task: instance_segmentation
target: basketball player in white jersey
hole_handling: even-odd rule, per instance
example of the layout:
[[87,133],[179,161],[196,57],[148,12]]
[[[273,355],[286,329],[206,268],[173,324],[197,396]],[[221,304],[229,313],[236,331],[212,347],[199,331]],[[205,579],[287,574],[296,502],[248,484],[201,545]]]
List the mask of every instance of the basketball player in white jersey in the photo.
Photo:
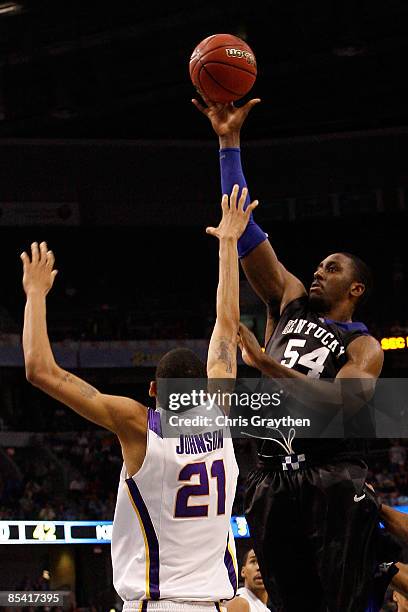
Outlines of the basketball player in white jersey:
[[[122,448],[124,464],[121,474],[112,537],[112,557],[114,586],[124,602],[124,610],[191,611],[221,610],[219,602],[233,597],[237,586],[235,550],[230,524],[230,519],[238,471],[231,438],[226,436],[223,428],[193,436],[162,437],[162,411],[147,408],[133,399],[103,394],[76,376],[64,370],[56,363],[48,337],[46,319],[46,296],[55,281],[54,256],[44,243],[31,245],[31,259],[26,252],[21,255],[24,270],[23,285],[27,298],[24,318],[23,345],[27,380],[34,385],[94,423],[117,434]],[[244,212],[245,192],[238,201],[238,185],[229,197],[222,196],[222,219],[218,228],[208,228],[206,232],[219,238],[219,281],[217,293],[217,317],[209,347],[207,366],[209,382],[219,379],[234,379],[236,375],[236,356],[239,319],[239,274],[237,250],[237,240],[244,230],[256,201]],[[205,367],[194,353],[185,349],[176,349],[163,357],[158,364],[156,378],[202,378],[206,376]],[[156,396],[156,380],[150,386],[150,396]]]
[[268,595],[263,582],[258,563],[254,550],[250,549],[244,556],[241,571],[241,575],[244,580],[244,587],[239,588],[234,599],[227,604],[227,608],[228,612],[261,612],[270,611],[266,605],[268,600]]

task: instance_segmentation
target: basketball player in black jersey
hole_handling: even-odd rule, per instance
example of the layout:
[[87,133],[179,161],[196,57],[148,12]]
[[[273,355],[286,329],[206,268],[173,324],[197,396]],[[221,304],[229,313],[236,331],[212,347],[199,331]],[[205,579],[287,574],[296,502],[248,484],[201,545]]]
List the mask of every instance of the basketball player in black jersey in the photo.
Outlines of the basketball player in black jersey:
[[[261,443],[259,465],[249,476],[246,500],[246,510],[256,553],[269,594],[276,610],[288,612],[364,612],[368,604],[377,558],[378,505],[363,492],[367,468],[355,446],[352,452],[347,441],[296,439],[284,455],[276,442]],[[280,262],[267,236],[252,218],[238,244],[242,267],[250,283],[267,307],[266,348],[264,353],[251,332],[241,325],[240,332],[244,360],[268,377],[285,379],[296,386],[298,395],[311,399],[316,398],[316,386],[320,389],[320,402],[332,405],[341,389],[340,379],[357,379],[365,385],[365,400],[373,390],[383,365],[383,354],[379,343],[371,336],[363,323],[352,321],[354,310],[369,291],[371,283],[369,268],[359,259],[348,253],[334,253],[325,257],[315,266],[313,282],[309,290]],[[249,111],[260,100],[252,100],[238,109],[232,104],[224,105],[205,100],[207,107],[193,99],[196,107],[207,116],[219,138],[222,189],[226,192],[231,182],[246,186],[240,159],[240,130]],[[316,379],[332,378],[332,383],[316,383]]]

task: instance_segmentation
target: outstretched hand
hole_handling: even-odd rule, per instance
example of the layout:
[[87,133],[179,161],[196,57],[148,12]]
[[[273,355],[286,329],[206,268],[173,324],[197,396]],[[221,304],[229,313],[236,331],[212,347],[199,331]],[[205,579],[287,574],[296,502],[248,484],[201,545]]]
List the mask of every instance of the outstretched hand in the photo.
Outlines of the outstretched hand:
[[248,192],[247,188],[243,188],[237,205],[239,187],[236,183],[233,188],[230,198],[224,193],[221,203],[222,211],[222,217],[221,221],[217,227],[207,227],[205,232],[216,237],[220,240],[230,238],[238,240],[245,230],[249,220],[251,212],[255,209],[258,204],[257,200],[253,201],[244,211],[244,206]]
[[253,333],[242,323],[239,324],[238,339],[238,345],[242,353],[242,358],[245,364],[251,367],[258,368],[259,359],[262,357],[263,353],[261,346]]
[[31,261],[28,254],[24,251],[20,256],[23,263],[23,286],[24,290],[27,295],[32,292],[39,292],[45,295],[49,292],[53,285],[57,272],[54,268],[55,259],[52,251],[48,250],[46,242],[41,242],[40,247],[36,241],[31,246]]
[[207,106],[205,106],[196,99],[192,99],[192,102],[200,112],[202,112],[210,121],[215,132],[219,137],[223,137],[235,132],[239,132],[247,116],[252,108],[261,101],[259,98],[254,98],[241,107],[236,107],[233,102],[225,104],[221,103],[213,102],[207,98],[201,91],[200,94]]

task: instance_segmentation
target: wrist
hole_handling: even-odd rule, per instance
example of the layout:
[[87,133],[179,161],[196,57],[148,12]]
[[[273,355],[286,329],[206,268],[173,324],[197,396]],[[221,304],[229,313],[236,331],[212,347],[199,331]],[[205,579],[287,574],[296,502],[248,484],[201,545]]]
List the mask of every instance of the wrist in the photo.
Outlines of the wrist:
[[234,235],[223,235],[219,237],[220,244],[231,245],[237,244],[238,240],[238,236]]
[[234,132],[221,136],[219,136],[219,145],[221,149],[226,148],[239,148],[240,146],[240,135],[239,130],[238,132]]
[[26,294],[27,298],[41,297],[45,298],[47,293],[44,289],[34,287],[27,290],[26,289]]

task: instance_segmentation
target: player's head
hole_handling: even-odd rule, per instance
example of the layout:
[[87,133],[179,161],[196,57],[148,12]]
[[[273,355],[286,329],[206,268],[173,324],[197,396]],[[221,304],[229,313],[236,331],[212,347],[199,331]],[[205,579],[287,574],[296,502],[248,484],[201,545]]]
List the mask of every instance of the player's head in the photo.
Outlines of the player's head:
[[157,381],[160,379],[202,379],[206,378],[206,367],[202,360],[191,350],[186,348],[177,348],[171,350],[161,357],[157,365],[155,375],[155,380],[150,383],[149,395],[152,397],[157,397]]
[[346,252],[339,252],[328,256],[318,265],[314,273],[314,279],[309,291],[309,300],[312,307],[316,312],[326,313],[334,306],[342,302],[348,304],[353,313],[354,309],[366,300],[371,292],[373,283],[370,269],[361,259],[354,255]]
[[393,595],[393,600],[397,605],[397,611],[400,612],[408,612],[408,600],[405,596],[400,593],[394,590]]
[[242,564],[241,571],[241,576],[244,580],[245,587],[250,590],[254,592],[264,591],[265,588],[258,564],[257,558],[253,549],[250,549],[245,553]]

